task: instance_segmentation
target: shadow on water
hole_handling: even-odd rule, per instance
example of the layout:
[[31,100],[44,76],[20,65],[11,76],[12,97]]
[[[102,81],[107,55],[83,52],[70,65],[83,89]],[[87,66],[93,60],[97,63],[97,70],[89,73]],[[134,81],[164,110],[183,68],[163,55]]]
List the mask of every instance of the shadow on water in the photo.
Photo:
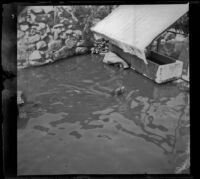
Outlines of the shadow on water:
[[[21,118],[18,122],[18,163],[19,167],[18,172],[21,174],[46,174],[46,172],[54,172],[51,174],[80,173],[143,173],[147,172],[152,173],[173,173],[178,164],[178,160],[180,152],[180,148],[186,148],[189,132],[189,94],[185,92],[181,92],[174,84],[170,83],[162,85],[158,85],[144,77],[131,70],[121,70],[114,67],[103,64],[101,61],[103,57],[91,55],[72,57],[72,58],[41,67],[25,69],[18,72],[18,89],[24,91],[29,101],[33,101],[21,108]],[[111,95],[112,90],[124,85],[126,92],[122,95],[116,96]],[[44,158],[48,153],[52,155],[50,163]],[[50,171],[46,168],[54,168],[54,171]],[[33,145],[37,146],[37,149],[32,149]],[[63,167],[67,160],[67,168]],[[85,165],[81,164],[84,159]],[[57,146],[53,148],[52,143]],[[26,168],[28,163],[29,169]],[[38,165],[43,167],[37,168]],[[68,156],[66,160],[64,156]]]

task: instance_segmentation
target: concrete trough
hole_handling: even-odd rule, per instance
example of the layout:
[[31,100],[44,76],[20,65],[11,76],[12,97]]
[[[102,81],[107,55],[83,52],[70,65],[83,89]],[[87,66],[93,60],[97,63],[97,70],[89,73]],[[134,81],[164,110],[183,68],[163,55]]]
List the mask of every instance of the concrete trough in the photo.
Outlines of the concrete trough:
[[120,48],[113,44],[109,44],[109,49],[110,51],[115,53],[120,57],[126,61],[131,67],[133,69],[143,75],[159,84],[174,80],[181,78],[183,66],[183,62],[174,59],[169,57],[165,56],[153,51],[149,51],[148,55],[147,56],[147,60],[148,64],[145,64],[143,60],[142,60],[136,56],[129,53],[125,52]]

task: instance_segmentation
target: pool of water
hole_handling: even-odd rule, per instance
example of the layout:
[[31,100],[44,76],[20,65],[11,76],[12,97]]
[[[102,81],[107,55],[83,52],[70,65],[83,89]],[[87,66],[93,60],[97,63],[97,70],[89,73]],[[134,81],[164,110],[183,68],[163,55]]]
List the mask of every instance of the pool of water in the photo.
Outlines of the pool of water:
[[[174,173],[177,167],[185,160],[182,156],[184,156],[189,138],[189,92],[180,91],[174,84],[169,83],[162,85],[158,85],[150,80],[131,70],[121,70],[117,68],[106,65],[102,63],[102,56],[94,55],[87,55],[83,56],[78,56],[56,62],[48,65],[20,70],[18,73],[18,90],[22,90],[27,98],[27,104],[20,108],[20,118],[18,122],[18,175],[69,174],[130,174],[153,173],[165,174],[166,173]],[[125,86],[126,92],[120,96],[112,96],[111,91],[122,85]]]

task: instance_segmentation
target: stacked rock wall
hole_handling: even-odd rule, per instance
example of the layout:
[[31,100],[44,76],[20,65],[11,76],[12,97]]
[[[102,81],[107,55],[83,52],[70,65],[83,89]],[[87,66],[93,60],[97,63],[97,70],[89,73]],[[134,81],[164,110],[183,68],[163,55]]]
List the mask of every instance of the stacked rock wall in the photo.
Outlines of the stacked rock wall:
[[32,65],[39,65],[57,60],[62,58],[66,58],[73,55],[83,54],[89,51],[93,44],[93,34],[90,30],[90,27],[95,24],[110,13],[112,10],[113,6],[54,6],[29,6],[24,9],[18,17],[17,29],[17,51],[18,67],[26,67]]

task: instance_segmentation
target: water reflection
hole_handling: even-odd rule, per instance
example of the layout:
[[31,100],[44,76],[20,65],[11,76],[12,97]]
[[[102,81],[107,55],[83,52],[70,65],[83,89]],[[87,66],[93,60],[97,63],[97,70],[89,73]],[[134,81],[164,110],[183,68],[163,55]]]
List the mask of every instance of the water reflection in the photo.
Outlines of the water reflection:
[[[93,56],[83,56],[70,59],[41,68],[33,68],[20,71],[18,77],[20,90],[25,91],[29,101],[33,101],[31,105],[26,105],[20,109],[22,113],[24,112],[24,119],[19,121],[18,125],[19,161],[19,165],[23,166],[22,160],[26,159],[32,167],[31,161],[36,164],[37,157],[32,158],[27,154],[25,158],[26,148],[31,148],[31,141],[38,146],[38,151],[43,151],[42,147],[46,147],[49,153],[59,150],[59,152],[55,152],[57,162],[62,163],[62,156],[69,156],[68,160],[71,171],[78,170],[76,165],[71,165],[75,159],[74,150],[81,150],[80,158],[93,163],[94,170],[102,166],[111,158],[115,158],[117,163],[125,163],[129,166],[141,166],[151,172],[149,166],[154,171],[158,171],[158,173],[173,172],[180,162],[179,158],[183,159],[180,151],[181,145],[185,150],[189,135],[189,94],[185,92],[181,92],[174,84],[169,83],[162,85],[158,85],[133,71],[129,70],[120,70],[101,63],[101,57]],[[159,161],[164,163],[165,168],[160,169],[159,167],[139,161],[145,154],[149,163],[153,162],[152,156],[160,156]],[[112,96],[111,91],[116,88],[123,85],[126,90],[123,95],[117,96]],[[106,159],[100,163],[96,163],[95,157],[99,157],[102,152]],[[118,171],[120,166],[108,165],[114,171]],[[22,174],[28,172],[28,168],[24,166],[20,171]],[[145,151],[146,154],[134,151],[133,146],[137,146],[139,151]],[[118,155],[118,151],[122,155],[118,162],[115,156]],[[57,146],[56,150],[51,148],[53,142]],[[94,152],[89,146],[98,146]],[[126,146],[126,150],[121,148],[121,143]],[[138,158],[130,159],[130,154]],[[149,144],[150,149],[150,154],[146,148]],[[54,166],[56,171],[59,171],[58,166]],[[66,149],[70,146],[75,149]],[[94,158],[90,159],[93,152]],[[128,154],[124,152],[129,151],[131,152]],[[43,161],[43,165],[48,164]]]

